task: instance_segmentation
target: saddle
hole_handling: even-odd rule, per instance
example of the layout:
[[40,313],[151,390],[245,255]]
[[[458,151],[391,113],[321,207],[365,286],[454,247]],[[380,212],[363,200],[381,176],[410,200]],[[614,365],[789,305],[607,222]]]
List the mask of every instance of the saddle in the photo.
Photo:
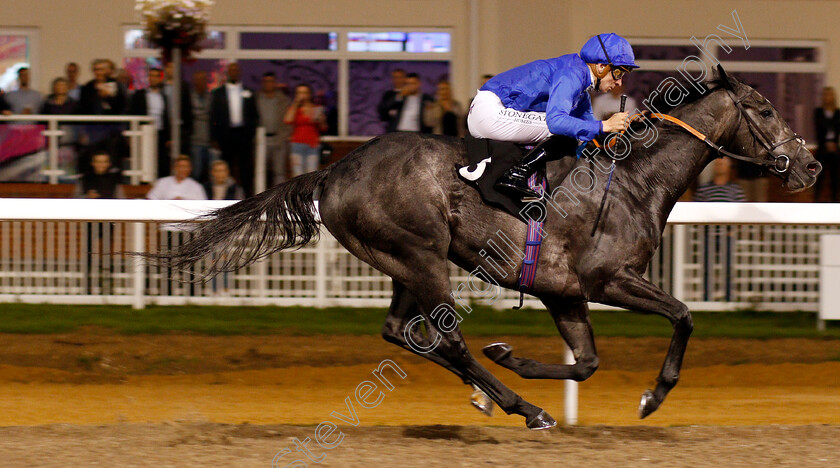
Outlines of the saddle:
[[[460,179],[477,189],[485,203],[503,210],[524,222],[528,221],[520,216],[520,211],[528,204],[519,198],[513,198],[507,194],[497,190],[495,186],[496,181],[510,169],[521,161],[523,156],[538,147],[542,147],[548,155],[546,159],[537,169],[536,184],[532,184],[532,188],[539,186],[545,181],[545,162],[561,159],[565,156],[574,154],[577,142],[571,138],[560,136],[555,136],[535,146],[485,139],[479,139],[467,134],[465,140],[468,162],[467,166],[456,168]],[[544,186],[546,191],[550,190],[546,182]]]

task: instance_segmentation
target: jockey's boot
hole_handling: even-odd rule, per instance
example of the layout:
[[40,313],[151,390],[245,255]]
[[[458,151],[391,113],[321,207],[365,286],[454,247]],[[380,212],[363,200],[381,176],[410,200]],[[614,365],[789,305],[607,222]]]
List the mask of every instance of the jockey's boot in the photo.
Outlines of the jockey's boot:
[[548,159],[548,154],[541,145],[535,148],[525,155],[520,162],[511,168],[500,177],[496,182],[494,186],[496,189],[511,196],[518,197],[522,199],[532,199],[537,200],[543,197],[539,193],[531,189],[528,184],[529,177],[543,165]]

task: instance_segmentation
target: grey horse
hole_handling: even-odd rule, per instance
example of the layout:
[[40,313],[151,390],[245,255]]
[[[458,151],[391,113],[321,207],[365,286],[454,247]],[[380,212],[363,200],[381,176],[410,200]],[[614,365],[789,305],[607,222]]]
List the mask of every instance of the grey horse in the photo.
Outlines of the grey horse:
[[[455,167],[466,164],[463,140],[401,132],[374,138],[329,168],[300,176],[248,199],[206,215],[190,241],[173,251],[149,255],[175,268],[187,268],[211,254],[215,260],[200,279],[236,269],[279,250],[304,246],[319,234],[319,223],[313,200],[319,199],[321,223],[348,251],[393,279],[393,299],[381,332],[386,340],[439,364],[484,393],[506,413],[524,415],[528,429],[546,429],[556,424],[552,417],[505,386],[471,354],[458,325],[461,318],[450,284],[448,261],[468,271],[483,270],[486,281],[515,290],[519,271],[514,248],[497,241],[493,250],[487,242],[503,233],[505,238],[524,244],[527,224],[507,213],[483,204],[477,192],[457,178]],[[546,210],[535,210],[544,221],[545,236],[532,293],[545,305],[576,360],[572,365],[548,364],[517,356],[503,342],[486,347],[483,352],[496,363],[526,378],[586,380],[599,366],[587,302],[595,302],[666,317],[674,327],[671,344],[653,390],[644,391],[639,408],[640,418],[655,412],[677,381],[693,322],[687,306],[642,277],[660,242],[669,212],[705,166],[723,153],[768,166],[790,192],[813,186],[821,167],[769,102],[755,90],[719,70],[717,79],[699,83],[673,80],[671,91],[655,100],[656,109],[686,122],[705,136],[705,141],[673,123],[655,119],[642,119],[657,138],[649,145],[634,140],[629,155],[617,162],[607,203],[595,236],[590,235],[607,181],[608,158],[604,154],[577,159],[571,157],[547,164],[547,178],[554,191],[546,195]],[[630,127],[641,130],[642,122]]]

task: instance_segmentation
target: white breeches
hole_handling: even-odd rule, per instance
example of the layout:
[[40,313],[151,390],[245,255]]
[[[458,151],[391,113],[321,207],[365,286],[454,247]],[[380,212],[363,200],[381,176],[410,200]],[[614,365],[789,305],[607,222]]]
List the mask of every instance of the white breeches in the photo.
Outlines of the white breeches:
[[472,103],[468,116],[468,127],[472,136],[479,138],[522,143],[535,143],[543,141],[549,138],[551,134],[547,127],[546,116],[545,112],[524,112],[506,108],[495,94],[489,91],[478,91]]

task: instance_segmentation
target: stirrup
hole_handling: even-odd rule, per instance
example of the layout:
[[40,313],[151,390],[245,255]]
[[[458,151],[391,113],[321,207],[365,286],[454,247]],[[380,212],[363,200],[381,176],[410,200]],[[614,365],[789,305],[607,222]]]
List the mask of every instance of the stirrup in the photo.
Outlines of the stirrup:
[[529,187],[525,187],[504,181],[499,181],[494,184],[495,188],[510,196],[515,197],[513,196],[519,197],[523,202],[543,199],[540,194]]

